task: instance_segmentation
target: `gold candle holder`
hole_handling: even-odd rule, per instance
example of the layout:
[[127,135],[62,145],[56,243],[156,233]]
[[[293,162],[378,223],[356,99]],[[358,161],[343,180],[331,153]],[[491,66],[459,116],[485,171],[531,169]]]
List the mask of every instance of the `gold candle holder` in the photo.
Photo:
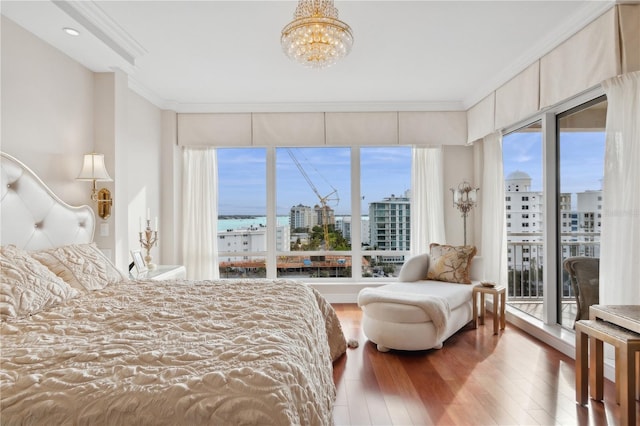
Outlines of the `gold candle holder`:
[[[151,220],[146,218],[146,227],[144,230],[139,232],[139,241],[142,248],[146,250],[145,262],[149,270],[153,270],[158,266],[152,262],[152,257],[150,251],[153,246],[157,246],[158,238],[158,233],[157,228],[154,232],[150,225]],[[157,226],[157,220],[156,223]]]

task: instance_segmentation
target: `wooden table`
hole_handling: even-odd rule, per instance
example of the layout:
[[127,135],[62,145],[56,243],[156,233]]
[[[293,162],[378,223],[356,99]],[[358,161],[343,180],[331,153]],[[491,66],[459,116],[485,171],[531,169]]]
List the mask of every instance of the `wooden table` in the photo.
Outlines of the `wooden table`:
[[590,319],[593,320],[599,319],[610,322],[619,326],[640,334],[640,305],[592,305],[590,308]]
[[[640,377],[638,377],[637,365],[639,357],[636,352],[635,363],[631,360],[630,365],[617,367],[615,372],[616,378],[616,399],[620,403],[621,417],[629,420],[629,424],[635,424],[635,396],[640,393]],[[633,332],[640,334],[640,305],[591,305],[589,311],[590,320],[603,320]],[[595,366],[591,370],[599,369],[599,371],[590,371],[591,376],[602,378],[602,362],[599,366]],[[619,375],[621,368],[631,373],[626,378]],[[602,349],[591,346],[591,350],[599,351],[598,356],[602,359]],[[628,381],[635,379],[635,389]],[[601,388],[602,382],[595,385]]]
[[[493,297],[493,307],[494,319],[493,324],[494,334],[498,334],[498,327],[504,331],[506,323],[505,316],[506,294],[506,288],[502,286],[487,287],[480,285],[476,285],[473,289],[473,324],[476,329],[479,321],[480,324],[484,324],[484,320],[486,311],[485,304],[485,295],[490,293]],[[480,296],[480,312],[478,316],[478,296]]]

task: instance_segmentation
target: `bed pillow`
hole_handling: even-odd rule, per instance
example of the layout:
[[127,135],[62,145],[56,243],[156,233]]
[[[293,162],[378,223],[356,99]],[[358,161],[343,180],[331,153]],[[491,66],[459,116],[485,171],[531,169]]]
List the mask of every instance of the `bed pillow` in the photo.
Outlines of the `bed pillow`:
[[113,283],[129,279],[121,273],[93,242],[87,244],[77,244],[64,246],[32,253],[32,256],[72,287],[81,291],[100,290]]
[[430,246],[430,263],[426,279],[456,283],[471,284],[470,276],[470,272],[472,260],[477,251],[475,246],[461,246],[441,245],[433,242]]
[[78,296],[78,292],[67,284],[39,262],[31,257],[29,253],[12,245],[0,247],[0,319],[4,321],[10,317],[22,318],[39,312],[48,307],[56,305],[67,300]]
[[429,254],[424,254],[416,255],[409,258],[403,265],[400,271],[398,279],[401,282],[413,282],[425,279],[429,268]]

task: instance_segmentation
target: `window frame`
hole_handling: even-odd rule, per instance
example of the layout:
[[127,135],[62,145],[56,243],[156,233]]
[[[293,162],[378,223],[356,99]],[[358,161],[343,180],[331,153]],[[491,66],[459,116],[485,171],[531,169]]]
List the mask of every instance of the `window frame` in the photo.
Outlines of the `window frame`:
[[[406,259],[409,255],[409,250],[364,250],[362,246],[361,226],[362,222],[361,195],[361,148],[368,148],[368,146],[347,146],[350,151],[351,169],[350,173],[351,183],[350,199],[351,213],[351,250],[345,251],[305,251],[304,255],[315,256],[321,256],[331,254],[351,257],[351,277],[337,277],[319,278],[305,277],[304,281],[313,284],[351,284],[363,282],[376,283],[384,283],[393,281],[394,277],[363,277],[362,270],[362,257],[367,256],[397,256]],[[285,146],[254,147],[266,150],[266,252],[232,252],[220,251],[219,258],[234,256],[265,257],[266,279],[277,279],[277,261],[278,257],[292,252],[277,251],[277,237],[276,233],[277,221],[277,149]],[[301,146],[301,148],[321,148],[325,146]],[[382,146],[371,146],[371,148],[379,148]],[[384,145],[393,148],[397,146],[391,145]]]
[[557,116],[565,112],[605,96],[603,88],[598,85],[556,105],[550,107],[510,126],[502,128],[502,136],[522,129],[540,121],[541,125],[543,150],[543,167],[542,171],[543,181],[542,189],[545,199],[543,214],[546,223],[542,226],[543,242],[546,249],[543,254],[543,261],[546,266],[543,270],[543,323],[549,325],[560,326],[558,319],[560,314],[559,291],[561,284],[561,265],[559,261],[561,221],[558,205],[560,198],[558,175],[559,159],[557,125]]

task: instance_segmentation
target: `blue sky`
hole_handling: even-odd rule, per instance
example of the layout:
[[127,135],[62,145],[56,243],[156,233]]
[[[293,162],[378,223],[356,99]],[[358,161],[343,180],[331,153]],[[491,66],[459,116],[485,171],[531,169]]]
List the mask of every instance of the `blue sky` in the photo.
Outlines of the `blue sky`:
[[[264,215],[266,211],[265,177],[266,173],[266,150],[259,148],[251,149],[218,149],[219,203],[221,215],[237,214]],[[381,200],[392,195],[401,195],[410,188],[410,179],[411,149],[407,147],[361,148],[361,196],[364,196],[361,207],[363,214],[368,214],[368,203]],[[290,148],[321,197],[325,197],[337,190],[337,195],[330,195],[328,203],[338,214],[349,214],[351,194],[350,172],[351,156],[349,147],[333,147],[329,148]],[[278,148],[276,154],[277,214],[287,214],[292,206],[300,204],[312,206],[319,203],[319,199],[289,155],[286,148]]]
[[[266,149],[260,148],[218,149],[219,201],[220,215],[266,215]],[[411,147],[374,147],[361,149],[361,194],[364,198],[361,204],[362,214],[368,214],[368,204],[393,195],[400,196],[410,187]],[[339,214],[350,214],[350,172],[351,156],[349,147],[333,147],[329,148],[290,148],[321,197],[329,196],[328,204]],[[604,133],[562,133],[560,145],[562,192],[576,192],[592,189],[601,189],[604,151]],[[532,190],[542,190],[542,149],[540,132],[520,132],[505,136],[503,144],[504,171],[506,176],[516,170],[524,171],[532,177]],[[289,155],[286,148],[278,148],[276,154],[277,215],[286,215],[292,206],[300,204],[312,206],[319,203],[319,199]]]
[[[560,172],[561,192],[577,193],[587,190],[598,190],[602,188],[601,184],[604,168],[604,132],[562,132],[560,138]],[[537,191],[542,189],[542,149],[541,134],[537,132],[522,132],[506,135],[503,140],[503,156],[505,177],[515,171],[524,171],[532,177],[532,190]]]

